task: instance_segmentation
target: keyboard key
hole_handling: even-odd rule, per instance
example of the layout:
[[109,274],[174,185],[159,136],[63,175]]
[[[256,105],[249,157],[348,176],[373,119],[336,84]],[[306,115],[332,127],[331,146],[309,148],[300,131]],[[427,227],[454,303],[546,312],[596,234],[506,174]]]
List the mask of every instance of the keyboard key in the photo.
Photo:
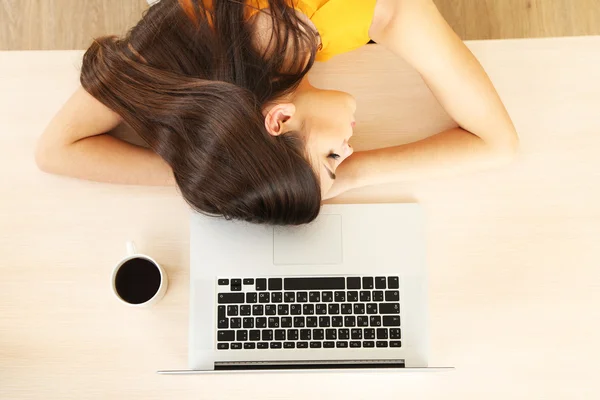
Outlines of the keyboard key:
[[360,289],[361,285],[361,279],[358,277],[348,277],[347,280],[347,288],[350,289]]
[[332,322],[331,326],[334,327],[342,327],[343,325],[343,317],[341,316],[333,316],[332,318]]
[[363,289],[373,289],[374,284],[373,279],[372,277],[363,277],[362,280],[362,285]]
[[368,303],[366,309],[366,313],[369,314],[377,314],[377,303]]
[[395,302],[399,301],[399,291],[394,290],[392,291],[386,291],[385,294],[385,301],[388,302]]
[[328,305],[328,314],[333,315],[339,314],[340,311],[339,304],[338,304],[333,303]]
[[353,340],[362,339],[362,329],[360,328],[353,328],[355,329],[351,329],[351,337]]
[[297,302],[299,302],[304,303],[308,301],[308,293],[306,292],[297,292],[296,294],[296,298]]
[[272,293],[271,294],[271,302],[274,303],[281,303],[282,301],[282,292],[274,292]]
[[310,317],[306,317],[306,326],[309,327],[317,327],[318,325],[318,318],[313,316],[308,316]]
[[388,328],[378,328],[377,331],[377,339],[388,339]]
[[230,305],[228,306],[227,307],[227,316],[237,316],[239,312],[238,306],[236,305]]
[[376,347],[380,348],[384,348],[388,347],[388,342],[386,341],[377,341],[376,343]]
[[324,342],[323,343],[323,348],[334,348],[335,346],[335,342],[331,341],[326,341]]
[[247,316],[251,315],[251,311],[252,309],[250,305],[241,305],[240,308],[240,315],[243,316]]
[[340,289],[345,289],[345,279],[342,277],[300,277],[298,278],[284,278],[284,284],[285,290],[317,290]]
[[240,342],[245,341],[247,340],[248,336],[248,331],[244,330],[238,330],[236,333],[236,340]]
[[364,303],[355,303],[354,306],[354,314],[364,314],[365,312],[365,307]]
[[286,340],[286,330],[282,329],[276,329],[274,333],[275,337],[275,340],[282,341]]
[[322,346],[320,342],[310,342],[310,348],[321,348],[321,346]]
[[288,327],[292,327],[292,317],[281,317],[281,319],[280,324],[282,328]]
[[218,319],[218,328],[221,329],[228,329],[229,327],[229,320],[228,318]]
[[268,327],[271,328],[278,328],[279,326],[279,317],[269,317],[268,320]]
[[352,314],[352,304],[348,303],[345,303],[341,305],[341,313],[345,315],[350,314]]
[[218,296],[218,303],[221,304],[239,304],[244,303],[244,294],[242,293],[220,293]]
[[244,278],[243,280],[243,284],[246,285],[253,285],[254,283],[254,279],[252,278]]
[[257,317],[255,323],[256,328],[266,328],[267,326],[267,321],[266,317]]
[[319,319],[319,326],[322,327],[329,327],[331,323],[330,318],[329,316],[320,316]]
[[302,313],[302,306],[299,304],[292,304],[290,307],[290,315],[301,315]]
[[357,316],[357,326],[364,327],[365,327],[369,325],[369,320],[367,316]]
[[327,305],[325,304],[318,304],[316,305],[316,309],[315,311],[317,315],[322,315],[327,314]]
[[238,278],[234,279],[231,280],[231,285],[234,286],[241,286],[242,282],[242,280]]
[[224,350],[229,349],[229,343],[225,343],[227,342],[223,343],[219,343],[217,344],[217,348],[220,350]]
[[225,318],[226,316],[226,308],[227,307],[219,305],[221,306],[218,306],[218,318],[221,319]]
[[246,303],[257,303],[257,293],[255,292],[250,292],[246,293]]
[[300,339],[302,340],[306,340],[310,341],[311,339],[311,329],[301,329],[300,332]]
[[[335,329],[326,329],[326,339],[329,340],[336,340],[337,338],[337,330]],[[234,338],[230,339],[233,340],[233,339]]]
[[348,348],[348,342],[346,341],[337,341],[336,344],[336,348]]
[[259,341],[260,339],[260,330],[250,330],[249,333],[249,340],[252,341]]
[[290,340],[297,341],[299,336],[299,330],[297,329],[288,329],[287,331],[287,335],[288,339],[286,340]]
[[338,338],[344,340],[346,340],[350,338],[350,334],[349,329],[343,328],[345,329],[339,329],[338,332]]
[[223,285],[229,285],[229,279],[218,279],[218,285],[222,286]]
[[277,313],[277,309],[275,305],[273,304],[267,304],[269,305],[265,305],[264,312],[265,310],[265,315],[276,315]]
[[279,304],[278,307],[278,315],[289,315],[289,305],[287,304]]
[[244,349],[255,349],[256,346],[255,343],[250,342],[246,342],[245,344],[244,342]]
[[235,339],[235,331],[231,330],[219,330],[217,336],[218,341],[222,342],[225,341],[234,341]]
[[394,316],[383,316],[383,326],[400,326],[400,316],[392,315]]
[[361,291],[360,294],[360,301],[363,302],[367,302],[371,301],[371,292],[369,291]]
[[258,278],[257,280],[256,278],[256,283],[255,287],[257,291],[263,291],[267,289],[267,282],[265,278]]
[[261,343],[257,343],[257,349],[267,349],[269,348],[269,344],[265,342],[259,342]]
[[343,291],[336,291],[334,294],[334,299],[336,303],[341,303],[346,301],[345,298],[345,292]]
[[295,293],[293,292],[284,292],[284,302],[287,303],[291,303],[295,302]]
[[230,319],[230,326],[232,329],[236,329],[241,328],[241,318],[237,317],[235,317]]
[[269,278],[268,281],[268,289],[271,291],[278,290],[282,290],[282,278]]
[[324,330],[322,329],[313,329],[312,336],[313,334],[313,340],[323,340],[324,338]]
[[399,281],[398,277],[388,277],[388,288],[391,289],[398,289],[399,287]]
[[306,315],[313,315],[314,313],[314,304],[304,304],[303,307],[303,314]]
[[242,289],[241,285],[237,286],[239,285],[231,285],[230,288],[231,291],[234,292],[240,292]]
[[357,291],[348,291],[347,294],[347,301],[350,302],[357,302],[359,299],[359,292]]
[[362,346],[363,344],[363,348],[373,348],[375,343],[373,342],[375,341],[363,341]]
[[390,341],[390,347],[401,347],[401,341]]
[[381,326],[381,316],[377,315],[378,316],[371,316],[370,319],[370,325],[371,327],[375,326],[377,327]]
[[262,330],[262,340],[265,341],[272,341],[273,339],[273,330],[267,329],[269,330]]
[[380,302],[382,302],[384,298],[384,296],[383,291],[373,291],[372,295],[373,297],[373,301]]
[[401,332],[400,328],[391,328],[389,331],[390,340],[391,339],[401,339]]
[[262,305],[253,305],[252,308],[252,315],[256,316],[260,316],[264,315],[264,306]]
[[375,339],[375,329],[371,328],[365,328],[364,331],[364,338],[367,339]]
[[375,288],[378,289],[386,289],[386,277],[376,277],[375,280]]
[[399,314],[399,304],[397,303],[381,303],[379,307],[379,313],[382,314]]
[[240,343],[232,343],[231,345],[231,349],[234,350],[240,349],[242,348],[242,344]]
[[356,317],[354,316],[345,316],[344,319],[344,326],[347,327],[355,327],[356,325]]
[[294,327],[301,328],[305,327],[305,319],[302,315],[301,317],[294,317]]
[[284,349],[294,349],[295,347],[295,343],[293,342],[285,342],[283,346]]
[[309,294],[309,301],[312,303],[320,302],[320,292],[316,292],[312,291]]
[[243,320],[243,328],[247,329],[251,329],[254,328],[254,318],[252,317],[244,317]]
[[299,348],[308,348],[308,342],[297,342],[296,347]]
[[261,292],[258,297],[259,303],[269,303],[270,299],[269,293],[267,292]]
[[328,302],[332,302],[333,300],[333,292],[331,291],[326,291],[322,293],[322,301],[326,303]]
[[351,341],[350,344],[350,348],[360,348],[361,346],[361,342],[359,341]]
[[282,343],[280,342],[271,342],[270,344],[270,348],[273,349],[281,349],[282,347]]

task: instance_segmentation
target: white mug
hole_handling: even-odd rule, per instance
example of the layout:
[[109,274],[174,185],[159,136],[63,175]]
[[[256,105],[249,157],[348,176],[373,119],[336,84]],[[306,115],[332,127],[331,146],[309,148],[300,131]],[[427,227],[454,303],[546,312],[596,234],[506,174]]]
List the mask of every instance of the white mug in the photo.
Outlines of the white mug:
[[[126,243],[127,256],[118,263],[113,270],[111,280],[112,291],[120,301],[130,306],[137,307],[146,307],[154,304],[161,300],[167,291],[168,281],[167,275],[163,268],[153,259],[146,255],[137,253],[134,242],[130,241]],[[144,260],[140,263],[132,264],[131,260]],[[157,285],[154,281],[159,277],[155,272],[158,272],[160,280]],[[152,270],[151,266],[155,266],[156,270]],[[120,269],[126,265],[126,269]],[[140,273],[144,273],[143,277]]]

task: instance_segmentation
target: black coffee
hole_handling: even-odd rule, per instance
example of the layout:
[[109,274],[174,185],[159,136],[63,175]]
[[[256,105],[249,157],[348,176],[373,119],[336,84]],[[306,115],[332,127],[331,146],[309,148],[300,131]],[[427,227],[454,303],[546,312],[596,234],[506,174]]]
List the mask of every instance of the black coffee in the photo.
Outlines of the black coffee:
[[151,262],[142,258],[134,258],[124,263],[119,269],[116,275],[115,282],[116,291],[121,298],[127,302],[133,304],[138,304],[143,303],[151,299],[158,291],[161,281],[160,270]]

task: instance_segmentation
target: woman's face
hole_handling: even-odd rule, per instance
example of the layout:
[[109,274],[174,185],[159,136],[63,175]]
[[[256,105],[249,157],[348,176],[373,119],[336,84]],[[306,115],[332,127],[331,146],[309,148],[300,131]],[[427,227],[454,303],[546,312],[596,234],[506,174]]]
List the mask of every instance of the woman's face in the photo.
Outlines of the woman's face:
[[294,116],[301,121],[302,125],[301,131],[305,133],[305,140],[310,161],[320,177],[322,195],[326,194],[334,183],[336,168],[354,152],[349,142],[352,136],[355,123],[356,100],[350,94],[342,92],[329,90],[322,90],[314,89],[297,93],[293,101],[296,109]]

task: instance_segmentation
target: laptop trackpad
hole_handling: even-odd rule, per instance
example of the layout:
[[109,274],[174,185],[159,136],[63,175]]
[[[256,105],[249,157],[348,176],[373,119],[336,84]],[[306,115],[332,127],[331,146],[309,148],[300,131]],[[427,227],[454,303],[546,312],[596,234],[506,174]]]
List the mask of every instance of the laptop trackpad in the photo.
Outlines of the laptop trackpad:
[[307,225],[294,227],[274,227],[274,264],[279,265],[335,264],[342,263],[342,215],[322,214],[312,223]]

